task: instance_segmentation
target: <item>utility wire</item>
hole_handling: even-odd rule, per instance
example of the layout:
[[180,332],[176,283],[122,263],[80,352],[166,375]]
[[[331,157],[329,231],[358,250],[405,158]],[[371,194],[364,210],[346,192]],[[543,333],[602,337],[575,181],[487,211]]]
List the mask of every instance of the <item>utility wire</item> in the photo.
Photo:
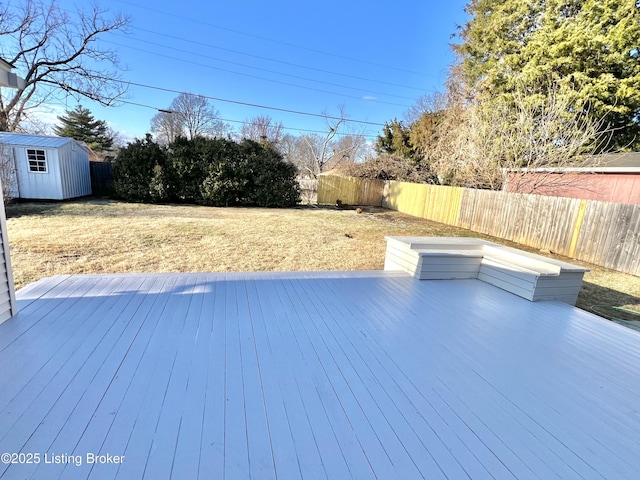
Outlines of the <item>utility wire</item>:
[[122,0],[115,0],[119,3],[154,12],[169,16],[173,19],[179,19],[213,28],[230,32],[241,35],[291,47],[324,55],[369,65],[375,66],[381,68],[409,73],[426,77],[427,75],[423,73],[407,69],[386,65],[346,56],[311,48],[306,47],[266,37],[245,32],[214,24],[200,20],[183,16],[157,9]]
[[[196,56],[220,62],[243,67],[274,74],[317,83],[373,94],[381,95],[415,101],[415,98],[364,89],[360,87],[353,87],[341,84],[324,81],[276,71],[242,63],[223,59],[200,53],[174,47],[150,41],[137,38],[133,38],[133,40],[165,49]],[[111,33],[113,35],[130,39],[132,38],[121,34]],[[270,81],[270,79],[259,77],[254,77],[265,80]],[[210,65],[202,64],[197,64],[206,67],[210,67]],[[108,42],[121,46],[125,46],[114,42]],[[159,56],[164,56],[166,55],[155,52]],[[229,70],[223,70],[232,73],[237,73]],[[135,47],[126,46],[127,48],[133,48]],[[299,87],[303,89],[308,87]]]
[[[332,95],[354,99],[363,100],[362,96],[349,95],[295,84],[266,78],[222,68],[204,64],[197,62],[167,55],[143,49],[106,40],[103,40],[103,42],[121,47],[126,48],[176,61],[195,65],[215,70],[251,78],[253,78],[274,83]],[[368,100],[377,103],[409,108],[409,105],[395,103],[378,100]]]
[[405,85],[347,74],[340,72],[336,72],[319,68],[271,58],[254,54],[244,52],[214,45],[208,43],[176,36],[161,32],[146,29],[139,27],[128,27],[132,29],[171,39],[190,43],[194,45],[198,45],[213,49],[232,53],[248,57],[308,70],[323,73],[374,83],[408,89],[422,92],[426,89],[418,87]]
[[[382,127],[385,124],[361,120],[356,120],[321,114],[306,112],[295,110],[276,107],[267,106],[259,104],[238,101],[205,95],[197,94],[199,96],[211,100],[263,109],[264,109],[306,116],[322,118],[328,120],[341,120],[348,123],[356,123],[360,124],[378,126]],[[190,94],[194,95],[193,93],[145,84],[124,80],[112,79],[112,81],[128,85],[133,86],[167,92],[177,94]]]
[[[128,29],[145,32],[164,37],[206,47],[272,62],[318,72],[360,80],[368,82],[408,89],[420,92],[424,92],[425,88],[399,84],[337,72],[275,59],[218,46],[195,40],[189,39],[147,29],[141,27],[129,26]],[[204,56],[204,55],[154,43],[150,41],[135,38],[136,41],[148,43],[179,51],[186,52],[196,55]],[[224,62],[231,63],[252,68],[258,68],[249,65],[218,59],[217,60]],[[112,31],[105,33],[127,38],[132,38],[126,35],[117,34]],[[413,100],[413,98],[387,94],[383,94],[386,95]],[[259,69],[282,75],[290,75],[264,69]],[[68,13],[77,13],[70,10],[59,8]],[[127,4],[129,3],[119,0],[115,0]],[[161,12],[167,15],[173,15],[165,12]],[[361,61],[356,59],[351,59],[354,61]],[[329,56],[334,54],[325,53]],[[393,69],[395,67],[384,67]],[[141,6],[139,8],[147,8]],[[305,47],[297,47],[303,49]],[[425,74],[418,74],[425,76]],[[310,80],[318,82],[317,80]]]
[[[158,111],[159,112],[170,112],[164,109],[145,104],[120,99],[119,102],[122,103],[135,106],[142,107]],[[311,133],[325,134],[328,132],[319,130],[303,129],[291,127],[287,127],[283,126],[282,129],[300,132]],[[232,119],[223,118],[218,119],[225,122],[249,125],[253,123],[249,121],[234,120]],[[363,134],[356,134],[354,135],[369,138],[377,138],[377,135]],[[337,133],[338,136],[348,136],[353,135],[346,133]]]

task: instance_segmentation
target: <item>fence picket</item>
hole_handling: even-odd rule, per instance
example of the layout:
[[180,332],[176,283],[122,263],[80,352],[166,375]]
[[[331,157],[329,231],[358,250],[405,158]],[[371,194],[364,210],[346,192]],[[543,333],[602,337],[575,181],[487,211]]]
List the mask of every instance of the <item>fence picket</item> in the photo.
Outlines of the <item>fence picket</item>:
[[597,201],[493,191],[392,181],[387,182],[372,180],[322,175],[318,182],[318,204],[333,204],[339,197],[345,204],[380,206],[434,221],[464,228],[513,241],[536,248],[547,249],[560,254],[635,275],[640,276],[640,205],[624,205]]

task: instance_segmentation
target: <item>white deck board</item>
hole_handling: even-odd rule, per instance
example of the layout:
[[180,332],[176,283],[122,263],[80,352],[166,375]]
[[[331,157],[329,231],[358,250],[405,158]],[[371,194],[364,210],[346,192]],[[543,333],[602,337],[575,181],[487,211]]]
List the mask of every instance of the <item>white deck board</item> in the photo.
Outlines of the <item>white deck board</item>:
[[[421,281],[398,272],[274,272],[270,273],[71,276],[39,280],[16,294],[23,308],[17,316],[0,325],[0,452],[82,455],[84,464],[0,465],[2,480],[30,478],[269,479],[398,478],[635,479],[640,468],[640,334],[557,301],[533,303],[478,280]],[[126,456],[122,465],[87,465],[84,456],[87,452]]]

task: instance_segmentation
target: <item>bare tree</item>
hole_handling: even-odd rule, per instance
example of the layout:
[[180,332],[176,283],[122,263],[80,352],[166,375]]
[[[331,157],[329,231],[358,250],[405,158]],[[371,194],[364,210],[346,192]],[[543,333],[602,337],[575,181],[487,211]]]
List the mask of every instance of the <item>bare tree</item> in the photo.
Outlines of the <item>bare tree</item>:
[[317,134],[307,135],[303,135],[302,138],[307,145],[312,161],[311,165],[306,167],[308,173],[315,177],[326,170],[330,159],[334,156],[335,152],[331,148],[333,140],[336,136],[340,127],[344,124],[345,119],[343,113],[343,109],[341,106],[340,111],[341,114],[338,120],[330,120],[327,116],[326,120],[327,126],[327,132],[323,137]]
[[113,146],[112,150],[117,150],[122,147],[126,146],[127,142],[122,133],[110,126],[108,126],[107,135],[111,138],[113,142]]
[[[441,183],[478,188],[500,189],[508,174],[510,178],[510,190],[529,193],[534,193],[544,186],[547,192],[551,186],[550,182],[569,182],[571,178],[553,175],[554,170],[581,164],[594,153],[605,148],[611,134],[605,123],[605,119],[596,120],[584,109],[579,107],[566,96],[558,96],[551,87],[549,92],[535,104],[527,100],[527,96],[515,93],[511,102],[452,101],[444,112],[436,132],[430,155],[434,160],[431,166]],[[550,175],[529,175],[531,170],[546,168]],[[554,188],[562,188],[562,184],[556,184]]]
[[303,177],[313,176],[310,172],[314,171],[314,166],[315,160],[312,152],[308,145],[310,143],[314,143],[315,139],[304,139],[306,135],[300,136],[285,134],[282,139],[279,146],[279,150],[287,161],[295,165],[298,169],[299,175]]
[[503,181],[508,174],[510,182],[509,190],[522,193],[538,193],[555,194],[568,187],[575,181],[571,176],[557,174],[564,169],[583,165],[586,161],[592,166],[597,166],[594,154],[608,148],[613,132],[606,124],[606,118],[596,119],[587,108],[577,109],[576,103],[552,90],[541,104],[533,105],[517,92],[514,101],[515,106],[510,108],[506,106],[493,110],[494,123],[502,124],[503,134],[499,136],[503,157],[502,167]]
[[61,8],[52,0],[25,0],[19,5],[11,5],[11,1],[0,6],[0,36],[3,58],[14,66],[24,79],[24,84],[16,89],[0,89],[0,131],[16,131],[22,121],[28,117],[29,111],[50,100],[54,95],[69,94],[77,98],[85,97],[104,105],[112,105],[127,89],[118,81],[120,66],[116,52],[99,46],[98,40],[104,33],[124,30],[129,22],[128,17],[118,14],[107,16],[107,11],[97,6],[71,14]]
[[333,152],[332,158],[328,161],[328,168],[334,168],[334,166],[363,161],[371,156],[373,150],[372,145],[368,142],[363,134],[344,134],[334,141],[331,148]]
[[409,107],[404,116],[407,124],[411,125],[417,121],[426,114],[432,114],[440,112],[446,109],[448,104],[448,97],[447,93],[437,92],[423,95],[416,100],[414,104]]
[[327,142],[327,137],[313,133],[301,135],[297,137],[288,135],[284,137],[279,148],[287,160],[297,166],[301,176],[316,178],[318,174],[345,164],[362,161],[371,155],[371,148],[363,135],[344,135],[332,141]]
[[304,135],[300,137],[306,145],[306,151],[303,157],[304,162],[299,166],[300,170],[315,178],[319,174],[344,162],[354,161],[358,152],[366,143],[365,138],[361,132],[351,132],[347,134],[339,132],[349,123],[345,111],[344,106],[339,106],[339,116],[335,117],[325,116],[327,132],[324,136],[317,134]]
[[53,135],[53,126],[46,117],[44,118],[39,115],[41,109],[31,111],[28,115],[24,115],[23,119],[15,130],[16,132],[33,134],[38,135]]
[[256,116],[246,121],[243,125],[240,131],[240,137],[258,142],[269,142],[273,147],[278,147],[283,138],[283,133],[284,127],[282,122],[276,122],[269,116]]
[[189,139],[200,137],[209,137],[224,136],[228,131],[228,127],[220,118],[220,114],[209,102],[204,96],[187,93],[182,93],[173,100],[168,109],[162,110],[151,119],[151,131],[157,135],[159,142],[171,143],[179,136],[184,136]]
[[162,110],[152,118],[150,128],[156,137],[156,141],[162,144],[168,144],[173,142],[177,138],[185,135],[184,130],[180,116],[175,112],[168,110]]

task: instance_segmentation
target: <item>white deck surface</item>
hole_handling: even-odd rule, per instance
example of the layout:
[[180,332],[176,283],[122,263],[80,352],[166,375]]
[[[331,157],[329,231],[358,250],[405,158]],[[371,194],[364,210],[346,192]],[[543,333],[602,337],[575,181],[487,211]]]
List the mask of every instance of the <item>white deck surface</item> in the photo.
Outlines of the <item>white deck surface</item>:
[[[420,479],[529,479],[638,479],[640,474],[640,334],[559,302],[530,302],[478,280],[422,281],[395,272],[303,273],[76,276],[46,278],[18,291],[20,313],[0,326],[0,452],[39,454],[40,464],[0,464],[1,478],[130,479]],[[124,456],[122,464],[87,464],[87,452]],[[44,463],[56,459],[66,462],[77,454],[81,463]]]

